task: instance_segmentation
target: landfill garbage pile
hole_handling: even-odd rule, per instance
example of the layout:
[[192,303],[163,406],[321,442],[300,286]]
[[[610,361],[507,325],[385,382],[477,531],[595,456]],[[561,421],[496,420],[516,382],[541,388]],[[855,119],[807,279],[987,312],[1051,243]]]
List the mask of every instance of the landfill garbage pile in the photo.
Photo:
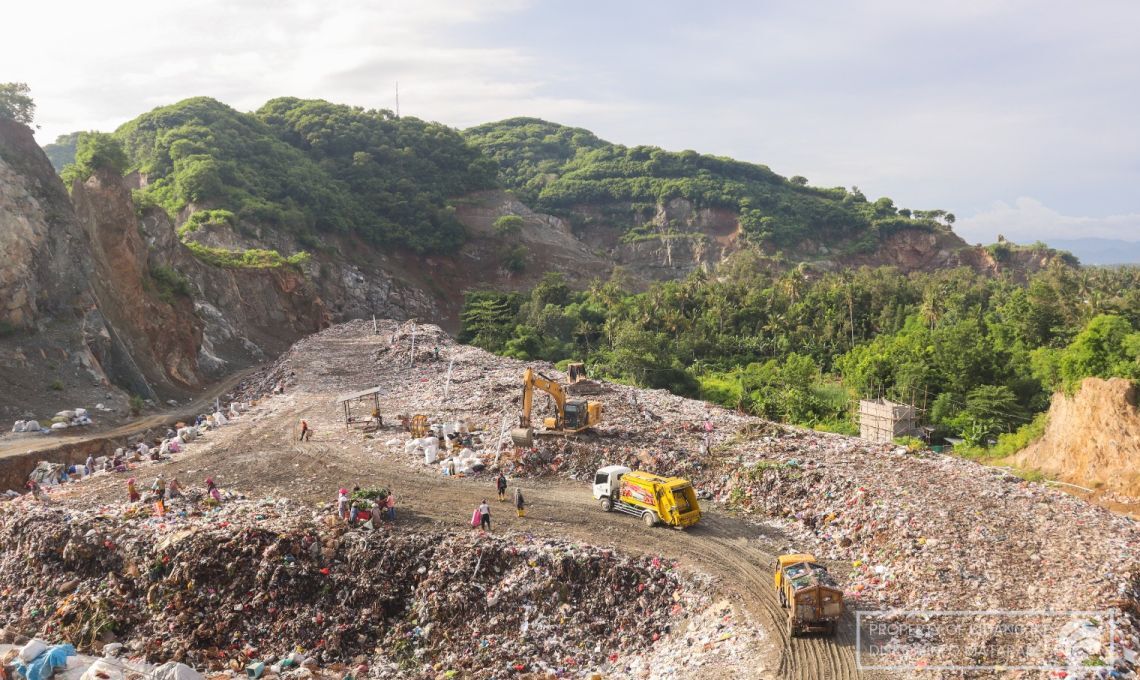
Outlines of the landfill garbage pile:
[[34,419],[15,421],[11,431],[15,433],[48,433],[74,427],[91,426],[93,422],[86,408],[76,408],[57,412],[46,426]]
[[850,605],[866,609],[977,610],[1121,610],[1117,620],[1118,653],[1132,666],[1140,646],[1137,605],[1140,601],[1140,531],[1133,520],[998,469],[939,454],[912,454],[891,445],[874,445],[850,438],[800,431],[751,443],[745,462],[731,473],[717,492],[726,505],[758,518],[774,518],[782,530],[797,541],[789,549],[813,551],[817,557],[840,561],[847,569],[832,569],[843,585]]
[[210,510],[189,504],[163,517],[114,507],[87,513],[31,503],[0,513],[0,620],[7,629],[73,644],[82,651],[96,651],[106,643],[121,642],[150,662],[180,661],[203,670],[241,670],[254,662],[287,667],[296,651],[319,664],[369,664],[372,677],[431,677],[450,672],[457,677],[496,678],[531,672],[574,672],[605,667],[620,655],[644,650],[684,617],[687,607],[702,600],[699,588],[659,558],[630,558],[605,549],[520,535],[499,535],[349,530],[326,513],[283,501],[232,501]]
[[[354,321],[336,325],[300,340],[280,360],[241,383],[234,398],[252,402],[273,392],[279,384],[302,391],[340,393],[380,385],[380,405],[387,423],[397,423],[396,415],[425,414],[434,426],[461,420],[472,422],[479,436],[474,454],[480,458],[482,468],[524,477],[560,474],[583,480],[591,477],[598,467],[619,463],[665,475],[694,476],[711,467],[743,433],[778,432],[782,427],[698,401],[675,396],[664,390],[648,390],[601,381],[591,381],[590,398],[603,402],[603,418],[599,427],[571,438],[543,437],[539,428],[534,448],[517,449],[509,439],[510,428],[517,426],[522,405],[522,375],[528,366],[567,385],[566,375],[546,364],[504,358],[474,347],[458,344],[436,325],[378,321],[374,332],[372,321]],[[409,444],[407,439],[388,447],[389,453],[412,465],[434,464],[444,456],[441,450],[434,461],[422,445]],[[534,425],[550,413],[550,401],[543,392],[535,392]],[[331,420],[316,426],[329,428],[343,425]],[[393,435],[381,432],[376,436],[388,441]]]

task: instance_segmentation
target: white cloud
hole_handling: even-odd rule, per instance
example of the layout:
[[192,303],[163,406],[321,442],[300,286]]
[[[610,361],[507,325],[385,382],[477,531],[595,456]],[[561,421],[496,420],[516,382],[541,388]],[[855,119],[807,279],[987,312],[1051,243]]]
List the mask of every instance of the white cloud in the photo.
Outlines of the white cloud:
[[992,243],[1000,233],[1011,241],[1023,243],[1055,239],[1103,238],[1133,241],[1140,239],[1140,213],[1119,214],[1097,217],[1065,215],[1034,198],[1020,197],[1012,204],[998,201],[988,209],[966,218],[959,219],[954,230],[969,242]]

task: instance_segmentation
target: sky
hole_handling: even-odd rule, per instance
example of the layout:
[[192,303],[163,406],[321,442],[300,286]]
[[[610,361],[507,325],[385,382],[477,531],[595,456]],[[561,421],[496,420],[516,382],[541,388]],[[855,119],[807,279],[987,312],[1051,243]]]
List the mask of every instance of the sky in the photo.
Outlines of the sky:
[[310,97],[373,108],[395,108],[398,80],[400,113],[463,127],[515,116],[533,116],[588,129],[611,142],[713,153],[767,165],[784,176],[802,175],[818,186],[858,186],[870,199],[888,195],[901,207],[951,210],[958,218],[955,230],[970,242],[992,242],[999,233],[1016,242],[1087,237],[1140,240],[1140,39],[1140,2],[1028,0],[745,2],[470,0],[365,1],[361,0],[199,0],[82,2],[43,0],[37,3],[9,3],[0,12],[7,29],[0,43],[0,81],[28,82],[36,102],[40,144],[77,129],[111,130],[146,110],[193,96],[208,95],[247,111],[276,96]]

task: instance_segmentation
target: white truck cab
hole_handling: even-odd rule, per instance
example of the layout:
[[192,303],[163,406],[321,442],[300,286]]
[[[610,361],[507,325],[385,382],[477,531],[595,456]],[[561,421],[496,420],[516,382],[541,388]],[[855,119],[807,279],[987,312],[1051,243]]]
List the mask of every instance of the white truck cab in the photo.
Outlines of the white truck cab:
[[632,470],[628,467],[617,465],[612,465],[598,469],[595,475],[593,486],[593,497],[597,500],[604,498],[608,498],[615,499],[620,489],[621,478],[624,474],[628,473]]

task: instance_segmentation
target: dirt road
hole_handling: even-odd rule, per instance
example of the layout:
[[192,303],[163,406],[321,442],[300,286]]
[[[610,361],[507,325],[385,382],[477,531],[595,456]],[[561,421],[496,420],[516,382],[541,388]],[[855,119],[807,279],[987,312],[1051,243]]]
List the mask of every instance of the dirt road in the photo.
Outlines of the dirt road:
[[[184,484],[201,484],[205,476],[213,476],[221,487],[256,497],[279,496],[332,505],[338,486],[386,486],[395,490],[399,524],[412,528],[429,527],[468,531],[471,512],[484,497],[491,503],[494,532],[517,531],[576,540],[676,559],[681,567],[701,571],[716,577],[723,591],[765,628],[773,647],[762,655],[766,671],[756,677],[846,680],[862,676],[855,667],[853,619],[849,617],[835,638],[808,636],[789,639],[785,630],[786,614],[777,602],[769,564],[784,547],[779,535],[711,509],[699,525],[684,532],[667,528],[646,529],[640,521],[624,514],[601,512],[585,484],[565,480],[511,481],[522,487],[530,505],[527,518],[517,518],[510,502],[497,503],[492,478],[449,478],[366,449],[358,432],[346,433],[343,428],[319,428],[313,442],[295,442],[297,419],[318,420],[327,407],[322,401],[301,395],[274,398],[271,413],[253,413],[191,445],[181,458],[135,472],[143,481],[161,471],[168,479],[177,475]],[[100,476],[75,487],[68,502],[91,505],[124,500],[123,476]],[[371,439],[372,447],[383,446]]]
[[189,403],[137,418],[118,426],[108,429],[85,428],[66,431],[70,434],[58,435],[33,435],[19,436],[7,435],[0,438],[0,458],[18,456],[37,451],[42,451],[99,439],[126,437],[148,429],[158,428],[180,419],[188,418],[205,410],[218,397],[226,393],[257,368],[251,368],[239,372],[208,388],[198,397]]

